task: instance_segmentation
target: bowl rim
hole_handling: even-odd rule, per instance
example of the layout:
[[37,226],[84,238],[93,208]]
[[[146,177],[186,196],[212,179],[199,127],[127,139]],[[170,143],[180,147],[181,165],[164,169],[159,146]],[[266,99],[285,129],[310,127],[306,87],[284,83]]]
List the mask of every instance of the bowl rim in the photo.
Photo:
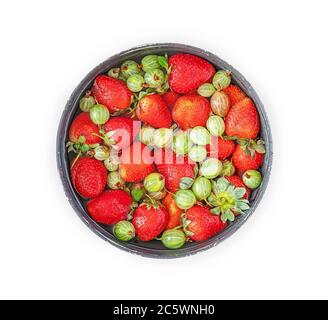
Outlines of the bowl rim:
[[[90,71],[83,79],[74,90],[67,102],[61,117],[57,133],[56,152],[57,166],[66,196],[69,202],[80,219],[96,234],[106,241],[118,248],[127,252],[150,258],[179,258],[188,256],[205,251],[217,245],[231,236],[245,223],[254,212],[262,199],[268,185],[271,173],[273,157],[273,144],[270,124],[264,107],[255,90],[240,72],[213,53],[193,46],[177,43],[156,43],[154,44],[145,44],[128,49],[110,57]],[[219,65],[226,69],[232,71],[233,81],[243,89],[253,100],[260,115],[262,135],[265,134],[266,150],[264,165],[261,170],[264,171],[262,185],[256,192],[255,198],[252,203],[251,208],[243,215],[238,217],[238,219],[222,232],[216,235],[204,242],[197,243],[191,247],[186,247],[175,250],[163,249],[159,250],[150,248],[146,248],[133,243],[124,243],[117,240],[107,231],[94,221],[88,215],[71,183],[66,148],[66,141],[70,120],[76,112],[79,99],[91,85],[97,75],[104,73],[115,60],[122,61],[124,57],[133,54],[138,54],[147,50],[177,50],[182,53],[188,52],[204,58],[213,64],[217,69]]]

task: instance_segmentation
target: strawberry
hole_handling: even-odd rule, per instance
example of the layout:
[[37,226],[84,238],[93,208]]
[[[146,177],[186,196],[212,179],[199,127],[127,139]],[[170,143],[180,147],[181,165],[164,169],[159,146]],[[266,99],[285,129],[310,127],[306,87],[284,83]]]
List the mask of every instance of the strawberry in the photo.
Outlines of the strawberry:
[[155,161],[158,171],[165,177],[165,181],[166,187],[169,191],[174,192],[179,189],[180,181],[183,178],[187,177],[191,178],[195,178],[195,165],[192,163],[188,163],[188,157],[178,156],[169,149],[157,149],[155,152]]
[[169,218],[168,223],[166,227],[166,229],[172,229],[180,225],[181,223],[180,219],[183,212],[184,211],[178,208],[174,199],[174,197],[172,194],[168,194],[164,199],[163,202],[162,200],[164,206],[165,206],[169,214]]
[[175,92],[181,94],[186,94],[198,89],[199,86],[207,82],[211,81],[215,73],[215,69],[210,63],[203,59],[194,55],[188,54],[177,54],[170,57],[169,61],[169,65],[173,67],[169,77],[169,84],[171,89]]
[[238,86],[234,85],[231,85],[221,91],[227,94],[228,97],[230,102],[230,106],[232,106],[238,103],[243,100],[246,96],[246,95]]
[[155,207],[147,204],[143,204],[138,207],[134,213],[132,222],[135,228],[136,234],[139,240],[147,242],[152,240],[162,233],[167,225],[169,216],[167,210],[163,207]]
[[207,153],[208,151],[208,156],[213,158],[217,158],[220,160],[224,160],[230,157],[233,153],[235,149],[235,144],[233,141],[224,139],[220,137],[211,136],[211,141],[210,145],[206,145]]
[[247,192],[246,193],[244,196],[244,199],[249,199],[250,195],[251,192],[249,188],[245,186],[245,185],[240,177],[236,175],[232,176],[229,176],[225,177],[226,179],[227,180],[237,188],[239,187],[244,188],[245,188]]
[[172,110],[177,100],[180,96],[180,95],[172,91],[171,91],[164,93],[162,96],[163,99],[166,103],[170,110]]
[[132,94],[131,92],[123,81],[110,77],[104,75],[100,75],[95,79],[94,84],[92,91],[94,97],[97,101],[99,103],[106,106],[112,113],[117,111],[126,109],[130,106],[131,102]]
[[191,240],[198,241],[204,241],[210,238],[225,228],[227,224],[222,222],[220,216],[215,215],[211,214],[211,212],[209,208],[197,205],[188,210],[185,215],[184,220],[184,226],[187,234]]
[[92,218],[97,222],[102,224],[109,225],[115,224],[122,220],[126,220],[131,209],[132,199],[128,193],[122,190],[108,190],[95,199],[89,201],[87,205],[87,210]]
[[264,158],[263,154],[256,151],[252,154],[241,146],[237,145],[232,157],[232,161],[237,170],[243,173],[244,172],[248,170],[252,169],[256,170],[260,168],[263,163]]
[[211,111],[211,107],[209,101],[205,98],[201,96],[197,95],[186,95],[177,99],[177,100],[172,112],[173,119],[183,131],[198,126],[205,126],[208,119]]
[[120,170],[120,174],[123,180],[127,182],[139,182],[143,180],[149,174],[155,171],[155,167],[153,163],[153,159],[151,150],[145,145],[138,142],[136,142],[128,149],[124,149],[122,153],[121,159]]
[[253,139],[257,137],[259,133],[260,129],[260,121],[258,113],[256,108],[252,100],[248,98],[245,98],[240,102],[231,107],[225,119],[225,124],[226,134],[230,136],[235,136],[239,138],[249,139]]
[[131,145],[138,134],[140,127],[140,123],[132,120],[132,119],[124,117],[113,117],[104,125],[104,129],[107,134],[109,134],[109,139],[120,149],[124,149]]
[[74,143],[79,143],[82,137],[82,140],[83,138],[85,144],[90,145],[101,143],[102,140],[97,136],[94,134],[98,134],[99,132],[98,126],[93,123],[90,118],[89,113],[81,113],[74,119],[70,127],[69,132],[69,140]]
[[138,119],[146,123],[155,128],[169,128],[172,122],[172,118],[169,110],[167,105],[163,99],[159,94],[150,94],[152,95],[147,95],[140,100],[137,109],[136,114]]
[[71,170],[71,174],[72,182],[76,190],[82,197],[87,198],[94,198],[100,195],[104,190],[106,186],[107,176],[107,172],[106,168],[102,162],[92,158],[80,158],[73,166]]

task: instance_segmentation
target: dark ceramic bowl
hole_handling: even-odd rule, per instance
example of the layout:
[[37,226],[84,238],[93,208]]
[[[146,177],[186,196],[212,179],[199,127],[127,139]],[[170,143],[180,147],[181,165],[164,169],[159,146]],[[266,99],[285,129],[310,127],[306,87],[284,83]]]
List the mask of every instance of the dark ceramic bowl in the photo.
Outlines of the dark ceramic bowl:
[[[57,142],[57,158],[58,168],[64,187],[66,195],[69,201],[77,214],[86,225],[94,232],[102,238],[117,247],[126,251],[147,257],[158,258],[174,258],[188,256],[213,247],[229,237],[234,233],[242,226],[255,210],[262,198],[268,184],[272,162],[272,140],[269,123],[268,119],[263,106],[256,92],[243,76],[238,71],[215,55],[198,48],[179,44],[165,43],[163,44],[157,44],[140,46],[121,53],[110,58],[91,71],[82,81],[73,92],[66,106],[62,116],[58,131]],[[124,61],[130,59],[140,61],[143,56],[150,54],[155,54],[162,55],[166,53],[170,55],[177,53],[190,53],[206,59],[218,69],[226,69],[232,71],[233,82],[241,88],[255,103],[259,113],[261,121],[261,137],[266,143],[266,152],[264,164],[262,168],[263,182],[260,188],[253,192],[250,200],[251,204],[251,208],[245,214],[240,216],[221,233],[204,242],[196,243],[191,243],[180,249],[176,250],[169,250],[164,248],[159,241],[144,243],[137,240],[131,242],[125,243],[118,241],[113,235],[112,228],[98,224],[92,220],[86,211],[85,206],[85,201],[77,194],[72,185],[70,178],[69,162],[70,160],[65,146],[68,139],[68,131],[71,123],[74,118],[79,112],[79,100],[92,85],[97,75],[107,72],[111,67],[118,66]]]

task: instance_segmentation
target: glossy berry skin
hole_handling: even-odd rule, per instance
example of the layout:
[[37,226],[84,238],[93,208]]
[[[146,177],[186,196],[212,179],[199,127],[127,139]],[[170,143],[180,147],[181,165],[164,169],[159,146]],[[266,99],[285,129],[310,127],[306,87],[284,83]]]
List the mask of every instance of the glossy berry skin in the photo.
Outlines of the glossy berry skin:
[[258,113],[256,108],[252,100],[248,98],[245,98],[240,102],[231,107],[225,119],[226,134],[230,136],[235,136],[239,138],[250,139],[254,139],[258,136],[260,129],[260,121]]
[[215,73],[215,69],[210,63],[203,59],[199,57],[189,54],[177,54],[170,57],[169,61],[169,65],[172,65],[172,70],[170,74],[169,81],[170,88],[175,92],[181,94],[186,94],[190,93],[195,90],[197,90],[199,86],[207,82],[210,82],[213,77]]
[[94,134],[99,134],[99,130],[97,125],[92,122],[89,113],[81,113],[74,119],[70,127],[69,134],[69,139],[70,141],[75,143],[79,142],[79,139],[82,135],[85,139],[85,144],[91,145],[99,143],[103,142],[102,141],[102,140]]
[[71,176],[73,185],[76,190],[82,197],[87,198],[94,198],[100,195],[104,190],[106,186],[107,176],[107,169],[102,162],[92,158],[80,158],[75,164],[71,170]]
[[249,199],[251,192],[251,190],[245,185],[240,177],[236,175],[232,176],[226,177],[224,178],[226,179],[231,183],[237,188],[239,187],[247,189],[246,190],[246,194],[244,195],[244,199]]
[[190,178],[195,178],[194,165],[193,163],[188,163],[188,158],[183,156],[177,156],[172,150],[168,149],[157,149],[154,156],[156,165],[158,172],[162,174],[165,179],[165,183],[166,187],[169,191],[174,192],[179,189],[180,181],[183,178],[189,177]]
[[212,158],[216,158],[220,160],[224,160],[230,157],[233,153],[235,149],[235,144],[233,141],[224,139],[220,137],[217,137],[211,136],[211,144],[206,146],[207,152],[208,152],[208,156]]
[[175,197],[171,194],[168,194],[163,200],[163,204],[166,208],[169,214],[169,217],[166,229],[172,229],[180,225],[181,223],[180,219],[183,212],[183,210],[179,209],[176,204],[174,198]]
[[256,170],[260,168],[262,166],[264,159],[264,155],[259,153],[255,151],[255,153],[253,157],[245,151],[244,151],[240,145],[237,145],[232,157],[232,161],[235,167],[238,171],[242,173],[248,170],[252,169]]
[[186,229],[194,234],[189,236],[191,240],[196,241],[204,241],[210,238],[221,231],[225,228],[227,224],[222,222],[220,216],[215,215],[211,214],[210,209],[206,207],[198,206],[194,206],[193,208],[189,209],[186,213],[185,219],[191,222]]
[[170,91],[163,94],[162,97],[165,102],[170,110],[172,110],[177,100],[180,96],[180,95],[172,91]]
[[123,81],[110,77],[103,75],[99,75],[95,80],[94,85],[92,91],[94,97],[98,103],[103,105],[107,107],[111,113],[118,111],[126,109],[130,106],[132,94],[131,92]]
[[186,95],[181,97],[177,99],[176,103],[172,111],[173,120],[175,121],[182,130],[185,130],[199,126],[205,127],[211,111],[211,107],[209,101],[205,98],[195,94],[190,95]]
[[171,126],[172,120],[171,114],[167,105],[163,99],[159,94],[152,94],[144,97],[140,100],[137,109],[136,114],[138,119],[147,124],[155,128],[168,128]]
[[126,220],[131,209],[132,199],[128,193],[122,190],[108,190],[98,197],[94,199],[89,201],[87,205],[87,210],[92,218],[97,222],[102,224],[109,225],[115,224],[122,220]]
[[129,149],[123,150],[122,157],[121,155],[120,174],[124,181],[134,183],[143,181],[149,174],[155,172],[155,167],[153,163],[153,159],[151,151],[146,145],[135,142]]
[[114,140],[116,146],[122,149],[129,147],[133,142],[138,134],[139,134],[140,124],[136,122],[129,118],[123,117],[113,117],[104,125],[104,129],[107,133],[115,131],[115,134],[109,138]]
[[167,225],[169,216],[166,208],[162,207],[148,207],[145,203],[144,205],[139,206],[134,213],[132,222],[135,228],[136,234],[140,241],[148,242],[152,240],[161,234],[165,229]]
[[234,85],[230,85],[230,86],[222,90],[228,97],[229,98],[230,106],[232,106],[238,103],[243,100],[246,96],[246,95],[238,86]]

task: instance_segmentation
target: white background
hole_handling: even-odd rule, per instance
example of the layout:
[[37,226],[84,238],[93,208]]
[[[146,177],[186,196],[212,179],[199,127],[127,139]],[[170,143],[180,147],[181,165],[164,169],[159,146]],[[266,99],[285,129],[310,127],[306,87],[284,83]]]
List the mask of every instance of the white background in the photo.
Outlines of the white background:
[[[0,298],[180,299],[328,298],[328,255],[327,164],[328,96],[327,1],[157,1],[32,1],[6,1],[1,4],[0,37],[1,138],[0,179]],[[63,108],[70,94],[82,78],[96,65],[112,55],[130,47],[151,42],[179,42],[197,46],[215,53],[238,69],[253,84],[264,104],[271,122],[274,141],[274,166],[270,183],[264,199],[251,219],[232,237],[214,249],[192,257],[172,261],[154,260],[131,255],[114,248],[89,231],[78,218],[66,200],[56,168],[55,153],[56,131]]]

